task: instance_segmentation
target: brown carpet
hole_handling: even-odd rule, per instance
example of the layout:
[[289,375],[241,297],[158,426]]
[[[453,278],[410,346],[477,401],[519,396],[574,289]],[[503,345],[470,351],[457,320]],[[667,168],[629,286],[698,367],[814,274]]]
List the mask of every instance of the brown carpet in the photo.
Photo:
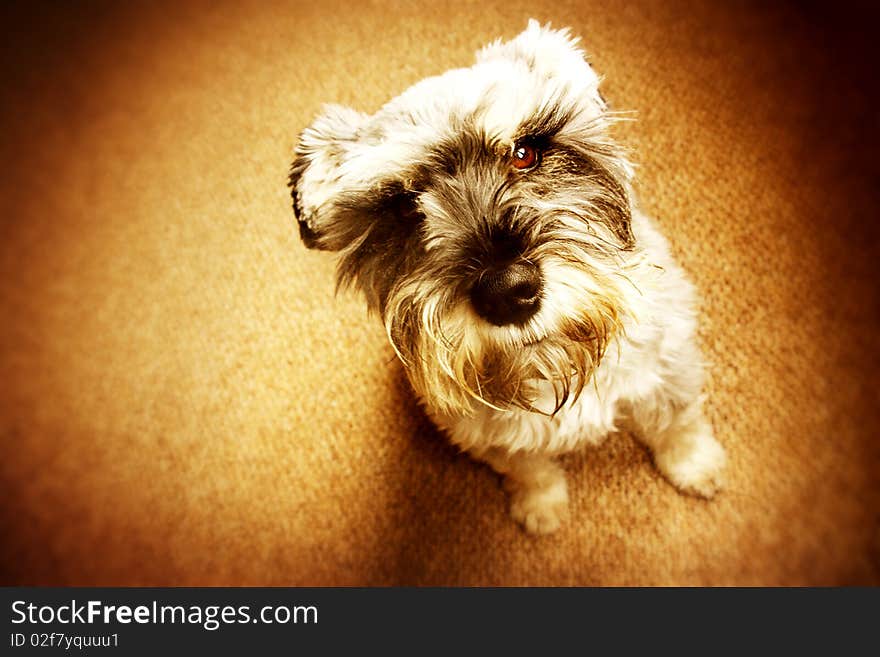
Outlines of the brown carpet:
[[[241,3],[52,4],[4,16],[0,251],[1,572],[3,584],[251,585],[518,584],[551,585],[880,584],[880,407],[877,117],[867,15],[841,4],[828,11],[749,5],[497,0],[441,3]],[[426,75],[471,63],[474,49],[497,36],[514,37],[531,15],[582,34],[615,108],[638,110],[638,121],[620,127],[618,136],[636,149],[643,205],[660,219],[704,297],[701,339],[711,365],[709,413],[730,456],[729,489],[712,503],[681,496],[654,471],[648,454],[627,435],[565,460],[573,491],[572,521],[552,538],[529,538],[509,519],[497,476],[446,446],[415,405],[378,323],[353,295],[332,296],[334,262],[325,254],[305,251],[296,234],[285,179],[298,133],[327,100],[370,111]]]

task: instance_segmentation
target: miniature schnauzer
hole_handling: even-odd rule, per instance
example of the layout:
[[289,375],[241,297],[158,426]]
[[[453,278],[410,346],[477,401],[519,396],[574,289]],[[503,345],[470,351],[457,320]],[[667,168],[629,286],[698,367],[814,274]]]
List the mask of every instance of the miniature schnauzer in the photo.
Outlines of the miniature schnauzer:
[[371,116],[332,104],[301,134],[289,180],[302,239],[308,247],[339,252],[337,285],[358,287],[384,323],[388,338],[428,414],[454,443],[504,476],[514,518],[532,533],[552,533],[568,512],[566,475],[554,457],[599,441],[622,426],[630,430],[651,449],[657,468],[681,491],[709,498],[720,488],[726,456],[702,410],[703,365],[695,340],[695,293],[654,222],[637,208],[632,189],[633,168],[607,130],[619,116],[608,110],[598,88],[600,80],[567,30],[552,30],[531,20],[526,30],[509,42],[496,41],[479,51],[474,65],[420,81]]

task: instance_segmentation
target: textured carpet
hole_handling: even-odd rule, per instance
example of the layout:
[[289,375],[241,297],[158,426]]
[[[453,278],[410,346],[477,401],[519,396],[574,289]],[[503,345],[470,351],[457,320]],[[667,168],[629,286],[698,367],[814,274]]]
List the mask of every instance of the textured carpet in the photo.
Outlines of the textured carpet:
[[[50,4],[26,11],[4,8],[0,107],[3,215],[0,224],[0,496],[0,570],[4,584],[248,585],[521,584],[543,585],[880,584],[880,396],[876,94],[867,14],[840,4],[827,11],[724,3],[499,1],[414,4],[248,3]],[[474,50],[491,39],[518,34],[530,15],[580,33],[614,107],[638,112],[616,135],[634,149],[643,206],[658,218],[703,296],[701,342],[711,364],[708,412],[730,457],[729,488],[712,503],[681,496],[654,471],[648,454],[626,434],[565,460],[573,493],[571,522],[552,538],[529,538],[509,518],[497,476],[448,447],[415,405],[381,328],[352,294],[333,298],[333,257],[304,249],[296,235],[285,179],[298,133],[327,100],[371,111],[421,77],[471,63]]]

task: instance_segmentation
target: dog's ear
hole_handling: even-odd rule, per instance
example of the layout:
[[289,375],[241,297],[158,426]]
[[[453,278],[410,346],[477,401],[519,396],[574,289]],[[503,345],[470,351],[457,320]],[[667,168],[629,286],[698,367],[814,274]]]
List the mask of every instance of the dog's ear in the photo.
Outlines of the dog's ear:
[[344,248],[363,233],[363,227],[359,225],[354,199],[362,192],[374,186],[378,171],[364,160],[363,153],[367,141],[361,133],[368,116],[348,108],[336,105],[327,105],[311,125],[301,133],[289,177],[294,213],[299,224],[300,236],[308,248],[336,251]]
[[506,42],[499,40],[486,46],[477,53],[477,64],[497,59],[518,60],[531,72],[541,77],[566,82],[573,92],[581,92],[598,105],[600,109],[605,109],[605,104],[598,92],[600,78],[588,63],[585,53],[579,46],[579,38],[572,36],[568,28],[557,30],[552,29],[549,24],[544,26],[534,19],[530,19],[526,29],[513,39]]

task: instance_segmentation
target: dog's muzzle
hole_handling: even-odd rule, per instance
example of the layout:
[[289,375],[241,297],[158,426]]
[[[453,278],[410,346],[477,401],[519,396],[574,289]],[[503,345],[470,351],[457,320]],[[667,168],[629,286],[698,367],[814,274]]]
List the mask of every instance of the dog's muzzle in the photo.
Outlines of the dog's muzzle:
[[495,326],[518,325],[524,324],[539,310],[542,281],[539,267],[531,262],[520,261],[498,268],[486,270],[471,290],[471,301],[476,312],[487,321]]

